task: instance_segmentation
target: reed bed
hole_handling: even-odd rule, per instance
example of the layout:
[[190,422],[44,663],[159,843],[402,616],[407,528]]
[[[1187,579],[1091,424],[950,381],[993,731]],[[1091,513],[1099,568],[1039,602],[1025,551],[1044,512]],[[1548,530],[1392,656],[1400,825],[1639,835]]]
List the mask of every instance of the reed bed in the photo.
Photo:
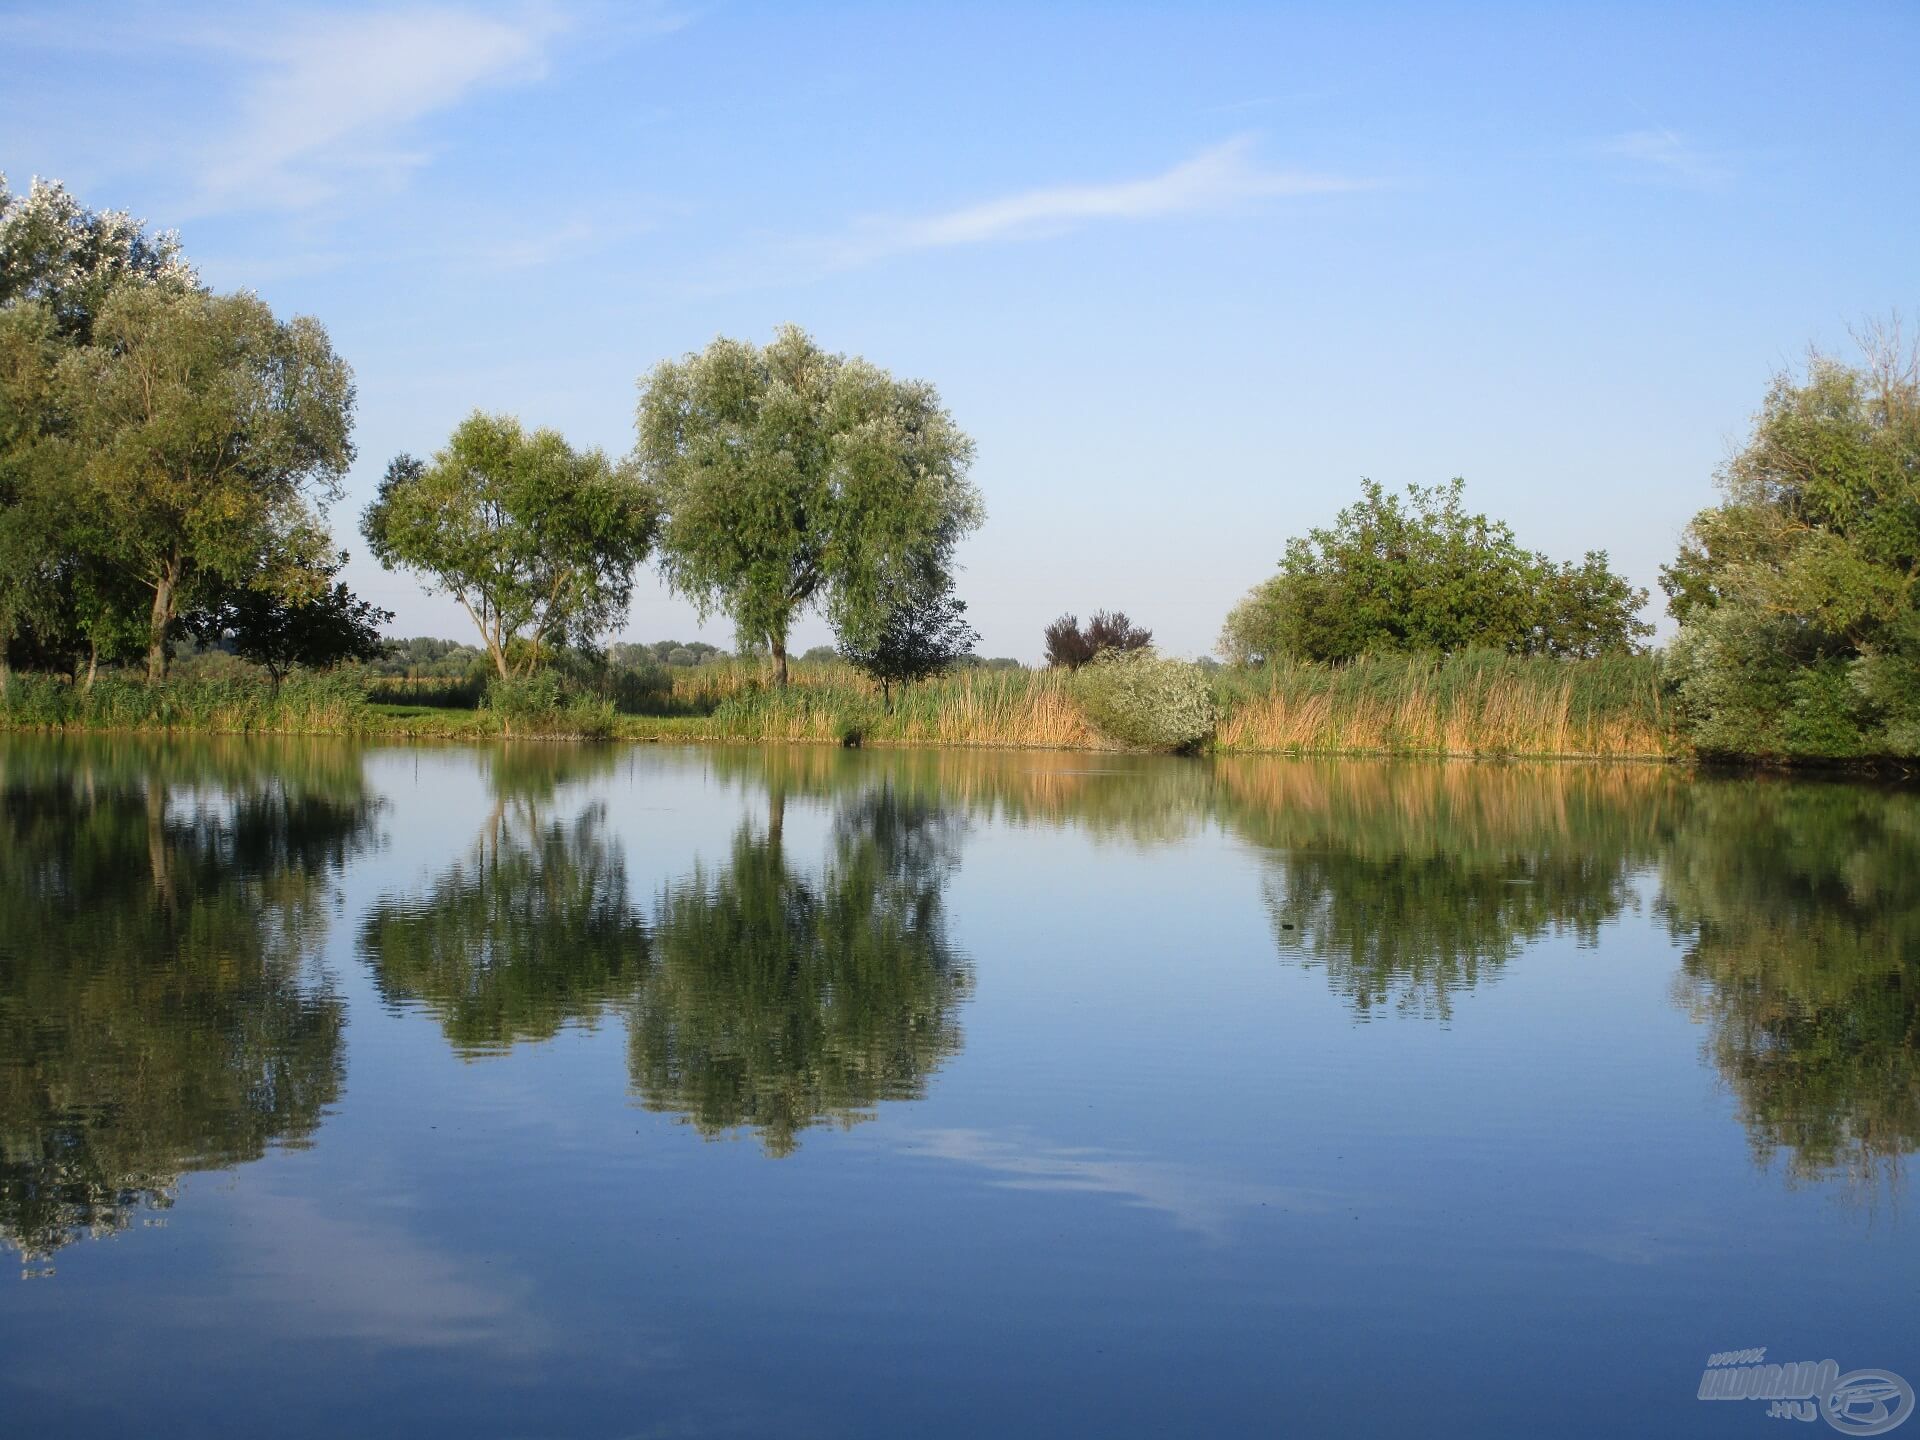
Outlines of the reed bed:
[[[515,703],[504,691],[476,710],[443,703],[454,697],[432,688],[353,674],[297,676],[277,691],[260,679],[179,680],[153,689],[131,678],[103,678],[91,690],[45,676],[17,676],[0,705],[0,726],[19,729],[199,730],[234,733],[583,736],[637,739],[1105,750],[1121,749],[1092,723],[1077,699],[1075,678],[1060,671],[964,669],[896,691],[889,711],[876,684],[843,663],[798,663],[785,690],[773,687],[767,666],[747,661],[665,669],[640,693],[615,700],[574,694],[555,676]],[[1379,657],[1334,667],[1299,663],[1218,672],[1211,683],[1221,720],[1211,748],[1228,753],[1515,757],[1662,758],[1687,753],[1662,694],[1657,655],[1572,661],[1469,654],[1451,658]]]
[[1222,672],[1220,701],[1224,717],[1215,741],[1220,751],[1261,753],[1647,758],[1672,756],[1682,751],[1672,714],[1663,703],[1657,656],[1635,655],[1578,661],[1465,654],[1445,659],[1379,656],[1336,667],[1288,662],[1245,673]]

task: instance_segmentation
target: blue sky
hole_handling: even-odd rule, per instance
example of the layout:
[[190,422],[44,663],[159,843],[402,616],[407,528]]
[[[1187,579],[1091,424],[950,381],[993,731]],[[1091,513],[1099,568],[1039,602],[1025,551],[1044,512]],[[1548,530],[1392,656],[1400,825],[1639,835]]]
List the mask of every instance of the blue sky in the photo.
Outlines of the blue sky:
[[[721,333],[763,339],[786,320],[905,375],[931,379],[977,444],[988,523],[964,548],[962,590],[990,653],[1036,658],[1042,625],[1061,611],[1123,606],[1178,654],[1207,651],[1231,602],[1272,570],[1287,537],[1331,518],[1367,475],[1392,486],[1466,476],[1470,500],[1557,557],[1599,547],[1649,587],[1777,369],[1866,319],[1920,303],[1915,238],[1920,231],[1920,6],[1177,6],[505,6],[0,6],[0,171],[62,178],[84,199],[178,229],[207,281],[320,317],[358,375],[358,462],[334,526],[358,553],[357,515],[395,451],[431,452],[472,408],[508,410],[614,452],[629,449],[636,377]],[[355,554],[350,580],[397,615],[396,632],[464,636],[464,616]],[[637,590],[627,638],[690,637],[696,622],[648,573]],[[800,647],[830,638],[817,618],[796,633]],[[699,633],[729,644],[721,617]]]

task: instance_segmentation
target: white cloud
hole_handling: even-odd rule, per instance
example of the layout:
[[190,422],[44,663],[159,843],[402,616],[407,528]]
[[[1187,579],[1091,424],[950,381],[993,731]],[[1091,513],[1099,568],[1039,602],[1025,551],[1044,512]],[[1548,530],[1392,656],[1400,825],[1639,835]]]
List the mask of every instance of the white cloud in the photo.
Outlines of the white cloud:
[[1732,180],[1732,172],[1720,157],[1696,146],[1674,131],[1663,128],[1649,128],[1624,133],[1605,140],[1598,147],[1599,153],[1627,163],[1639,179],[1700,189],[1718,188]]
[[821,243],[826,258],[843,268],[906,252],[1060,235],[1099,222],[1140,222],[1180,215],[1224,211],[1254,200],[1356,189],[1361,182],[1319,174],[1261,169],[1252,158],[1253,137],[1241,136],[1211,147],[1155,176],[1117,182],[1062,185],[1029,190],[936,214],[914,218],[869,217],[858,222],[844,235]]
[[380,13],[335,13],[298,19],[246,51],[252,67],[243,84],[238,113],[224,139],[207,148],[200,177],[199,209],[300,208],[324,201],[352,180],[392,180],[425,162],[426,152],[408,140],[410,128],[429,115],[450,108],[485,86],[538,80],[544,72],[546,45],[560,27],[553,12],[541,11],[510,19],[446,7]]

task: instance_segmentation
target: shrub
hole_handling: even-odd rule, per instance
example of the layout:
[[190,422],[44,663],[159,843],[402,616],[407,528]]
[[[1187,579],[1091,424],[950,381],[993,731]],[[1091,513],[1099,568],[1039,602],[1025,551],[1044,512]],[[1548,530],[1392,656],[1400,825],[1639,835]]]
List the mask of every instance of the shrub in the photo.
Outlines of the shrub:
[[496,717],[504,734],[530,736],[563,736],[598,739],[611,737],[614,729],[614,708],[611,702],[573,692],[559,675],[550,670],[528,676],[494,680],[488,687],[484,708]]
[[1189,662],[1162,657],[1150,650],[1108,651],[1076,673],[1074,695],[1093,723],[1109,738],[1134,748],[1181,752],[1195,750],[1213,734],[1218,718],[1208,677],[1200,667]]

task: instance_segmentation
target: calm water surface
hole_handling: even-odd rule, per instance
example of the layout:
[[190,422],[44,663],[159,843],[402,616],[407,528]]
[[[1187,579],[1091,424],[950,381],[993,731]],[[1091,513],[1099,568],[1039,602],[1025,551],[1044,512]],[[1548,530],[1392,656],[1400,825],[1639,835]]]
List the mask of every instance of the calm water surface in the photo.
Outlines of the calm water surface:
[[460,749],[0,739],[0,1432],[10,1436],[1771,1435],[1766,1402],[1695,1399],[1708,1354],[1743,1347],[1920,1377],[1920,1232],[1907,1181],[1920,1140],[1920,795],[1854,784],[1690,778],[1661,770],[1117,759],[1084,755],[544,747]]

